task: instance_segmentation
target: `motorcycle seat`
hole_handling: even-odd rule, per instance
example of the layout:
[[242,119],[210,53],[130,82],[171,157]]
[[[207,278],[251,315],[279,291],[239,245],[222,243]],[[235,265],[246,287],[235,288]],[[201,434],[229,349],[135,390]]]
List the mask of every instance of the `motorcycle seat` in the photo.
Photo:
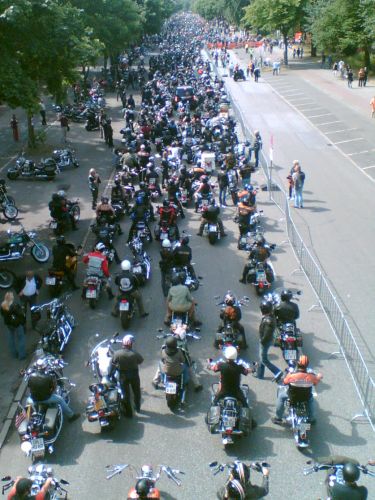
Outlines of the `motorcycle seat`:
[[44,421],[46,429],[50,431],[54,430],[56,421],[58,415],[59,409],[56,407],[48,407],[45,414],[45,419]]
[[305,403],[311,398],[312,394],[312,384],[303,384],[305,385],[297,384],[289,384],[288,395],[290,403],[293,406],[301,403]]

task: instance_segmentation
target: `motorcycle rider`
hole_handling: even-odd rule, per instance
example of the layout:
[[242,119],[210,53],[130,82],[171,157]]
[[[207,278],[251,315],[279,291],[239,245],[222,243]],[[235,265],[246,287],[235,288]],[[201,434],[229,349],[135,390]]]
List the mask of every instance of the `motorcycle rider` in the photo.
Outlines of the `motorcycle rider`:
[[[108,295],[108,299],[114,298],[114,295],[111,289],[110,282],[111,280],[109,270],[108,260],[106,256],[101,252],[106,248],[104,244],[100,242],[96,245],[94,250],[90,252],[83,257],[83,263],[88,264],[88,268],[87,273],[90,274],[90,272],[95,275],[100,277],[103,285],[106,290]],[[84,290],[83,295],[84,297]]]
[[223,351],[224,361],[220,360],[213,365],[209,364],[207,368],[215,372],[220,372],[220,387],[213,400],[213,406],[217,405],[218,401],[223,398],[228,396],[233,397],[240,401],[243,407],[248,408],[248,404],[241,387],[241,375],[246,375],[251,371],[240,364],[236,363],[238,354],[237,349],[233,346],[227,346]]
[[227,235],[224,230],[224,228],[222,220],[219,216],[220,212],[220,208],[215,205],[215,201],[212,200],[208,209],[202,212],[201,219],[201,223],[197,235],[202,237],[204,228],[207,223],[209,224],[218,225],[221,237],[226,237]]
[[238,210],[238,220],[240,235],[241,236],[249,230],[250,226],[251,217],[256,211],[256,207],[255,198],[252,204],[251,198],[248,192],[246,190],[246,194],[241,197],[239,202],[237,206]]
[[65,275],[73,290],[81,288],[75,284],[75,272],[76,266],[74,261],[77,256],[77,252],[80,248],[79,246],[77,251],[72,243],[67,244],[63,235],[61,235],[56,238],[56,244],[52,248],[52,253],[53,259],[52,268],[58,271],[64,272]]
[[159,196],[162,196],[162,194],[159,181],[159,177],[160,177],[158,173],[155,169],[155,165],[151,162],[150,162],[146,164],[147,169],[145,179],[148,185],[153,178],[153,183],[155,186],[156,191],[158,192]]
[[[286,386],[290,384],[306,384],[317,385],[324,376],[320,373],[316,374],[307,371],[309,363],[309,358],[305,355],[301,355],[298,361],[296,371],[287,374],[282,383]],[[276,408],[276,417],[272,418],[272,422],[279,425],[283,424],[284,407],[288,397],[288,392],[279,391]],[[315,423],[314,404],[314,399],[311,391],[310,397],[307,402],[308,408],[308,415],[311,424]]]
[[142,197],[138,196],[134,205],[131,211],[130,216],[132,220],[132,224],[129,231],[127,242],[128,244],[132,240],[136,230],[138,222],[144,222],[145,226],[148,230],[150,237],[150,242],[152,241],[152,237],[150,229],[147,223],[147,217],[149,213],[149,208],[145,205]]
[[275,308],[274,313],[276,318],[279,323],[285,323],[290,322],[295,324],[297,319],[299,318],[299,308],[297,304],[291,300],[293,297],[293,293],[289,290],[283,290],[280,295],[281,303]]
[[59,405],[64,414],[68,417],[69,422],[73,422],[80,417],[80,413],[75,413],[66,402],[63,397],[55,393],[56,385],[53,375],[45,372],[47,365],[44,359],[38,359],[35,365],[35,369],[28,378],[28,388],[33,401],[39,403],[46,405]]
[[247,349],[247,345],[244,327],[240,322],[242,316],[241,309],[236,303],[236,298],[231,293],[227,293],[224,299],[225,308],[220,312],[220,319],[222,320],[218,327],[218,332],[222,332],[226,324],[229,323],[233,326],[234,329],[237,333],[237,341],[241,344],[243,349]]
[[69,213],[68,201],[67,201],[64,190],[57,193],[53,193],[51,201],[49,203],[50,216],[58,222],[62,224],[71,224],[73,230],[78,230],[76,222],[72,214]]
[[120,314],[118,308],[122,292],[127,293],[137,304],[139,313],[142,318],[148,316],[149,313],[145,312],[143,303],[142,296],[139,289],[139,284],[137,278],[131,271],[131,262],[128,260],[123,260],[121,263],[122,272],[116,276],[115,280],[115,284],[119,286],[119,294],[116,300],[112,310],[112,315],[116,317]]
[[112,187],[111,194],[111,202],[114,203],[118,203],[122,204],[124,208],[126,213],[129,213],[130,210],[125,191],[121,184],[121,180],[119,176],[116,176],[114,180],[114,186]]
[[203,197],[207,199],[212,192],[212,191],[211,187],[208,181],[209,181],[208,177],[204,174],[201,178],[201,182],[198,188],[194,193],[195,205],[195,211],[197,214],[199,207],[200,201]]
[[268,358],[268,350],[273,345],[274,335],[276,327],[276,321],[273,315],[273,308],[271,303],[265,301],[260,304],[260,309],[263,316],[259,328],[259,339],[260,343],[259,348],[259,361],[256,374],[254,376],[259,379],[263,379],[266,366],[273,374],[277,382],[282,377],[282,371],[273,364]]
[[154,211],[153,206],[151,200],[151,195],[149,190],[145,182],[141,181],[139,184],[139,188],[136,192],[135,190],[134,196],[136,200],[139,198],[143,201],[142,202],[150,214],[150,220],[154,220]]
[[224,487],[219,490],[218,497],[221,500],[229,500],[241,498],[240,496],[243,490],[244,496],[243,498],[246,500],[263,498],[268,495],[269,489],[269,468],[262,466],[262,485],[260,486],[250,483],[250,467],[243,463],[239,463],[241,467],[240,472],[241,475],[238,478],[234,476],[232,478]]
[[255,268],[258,263],[263,263],[266,273],[267,280],[271,283],[274,281],[274,277],[272,269],[268,263],[267,264],[267,260],[271,255],[269,250],[266,245],[264,237],[258,234],[255,241],[255,248],[254,245],[248,256],[249,262],[245,264],[242,275],[242,278],[238,281],[245,284],[248,275],[250,271],[254,271],[250,274],[255,274]]
[[124,398],[124,412],[127,417],[132,417],[132,411],[130,399],[130,386],[133,392],[135,408],[138,413],[140,412],[141,402],[141,392],[139,372],[139,365],[143,363],[144,359],[137,351],[133,350],[133,346],[135,338],[132,334],[127,334],[123,337],[122,344],[122,349],[115,352],[112,358],[112,374],[116,369],[119,371],[120,379],[120,383]]
[[109,202],[109,198],[106,196],[101,196],[101,203],[97,205],[96,214],[97,220],[103,219],[109,224],[113,224],[116,230],[119,235],[123,234],[123,233],[119,224],[115,222],[115,210]]
[[172,285],[169,290],[167,298],[167,311],[164,322],[168,326],[171,322],[172,312],[188,313],[191,322],[196,326],[202,325],[201,322],[195,319],[195,301],[192,296],[187,286],[182,283],[182,279],[179,275],[174,277],[172,281]]
[[326,457],[320,457],[316,460],[318,464],[327,464],[333,468],[338,465],[343,465],[342,473],[344,481],[344,483],[335,481],[333,485],[329,484],[329,492],[331,500],[366,500],[368,497],[368,489],[364,486],[358,486],[356,482],[359,478],[360,474],[360,470],[358,469],[359,463],[357,460],[345,456],[333,455]]
[[28,499],[43,500],[50,497],[48,491],[50,487],[53,480],[51,477],[48,477],[45,482],[36,496],[31,496],[31,490],[33,482],[30,478],[17,477],[15,482],[7,497],[7,500],[30,500]]
[[179,182],[173,178],[168,181],[167,194],[168,192],[168,198],[173,204],[177,206],[178,210],[179,213],[182,219],[186,218],[184,213],[183,208],[179,199],[180,190],[179,186]]
[[194,279],[196,279],[195,271],[191,263],[192,257],[192,251],[189,245],[189,237],[186,236],[181,239],[180,244],[175,247],[173,253],[173,261],[174,265],[179,267],[186,266],[190,275]]
[[159,232],[163,222],[167,223],[166,224],[169,229],[170,236],[174,235],[177,240],[179,237],[179,232],[177,224],[177,214],[176,210],[173,205],[171,205],[167,198],[163,202],[163,206],[158,208],[159,218],[160,216],[159,225]]

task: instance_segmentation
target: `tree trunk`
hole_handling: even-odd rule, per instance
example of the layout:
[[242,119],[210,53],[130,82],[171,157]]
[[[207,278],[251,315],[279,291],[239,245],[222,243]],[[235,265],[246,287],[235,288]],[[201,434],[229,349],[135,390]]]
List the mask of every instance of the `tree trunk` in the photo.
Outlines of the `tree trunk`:
[[284,52],[284,63],[287,67],[288,63],[288,35],[285,33],[283,33]]
[[365,46],[364,49],[364,66],[368,68],[366,69],[369,70],[370,68],[371,63],[370,60],[370,51],[368,46]]
[[29,111],[27,111],[27,115],[28,135],[28,147],[32,149],[34,149],[36,146],[35,132],[32,119],[33,118],[33,114]]

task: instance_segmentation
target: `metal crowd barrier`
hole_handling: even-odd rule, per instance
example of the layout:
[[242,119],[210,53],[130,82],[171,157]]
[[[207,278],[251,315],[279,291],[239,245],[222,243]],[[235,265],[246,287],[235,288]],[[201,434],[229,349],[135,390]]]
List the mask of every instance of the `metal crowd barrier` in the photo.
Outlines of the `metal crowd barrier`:
[[[375,383],[369,372],[368,368],[344,314],[319,266],[304,243],[291,216],[287,193],[284,186],[275,178],[272,163],[261,150],[260,163],[267,181],[267,186],[269,197],[278,207],[285,216],[286,221],[288,238],[294,253],[300,264],[301,269],[307,278],[314,291],[320,306],[328,320],[339,346],[339,351],[331,354],[342,356],[345,361],[362,405],[362,411],[352,417],[352,421],[362,421],[370,423],[373,431],[375,431]],[[247,126],[241,109],[226,86],[228,98],[230,98],[233,110],[240,125],[245,138],[252,141],[254,137],[251,130]]]

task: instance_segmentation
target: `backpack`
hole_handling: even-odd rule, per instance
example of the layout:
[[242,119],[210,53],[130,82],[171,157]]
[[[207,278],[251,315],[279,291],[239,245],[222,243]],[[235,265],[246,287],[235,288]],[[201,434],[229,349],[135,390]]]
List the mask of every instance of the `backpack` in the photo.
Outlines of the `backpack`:
[[294,184],[296,189],[301,189],[303,186],[305,178],[305,174],[302,172],[299,173],[299,174],[295,176],[294,180]]

